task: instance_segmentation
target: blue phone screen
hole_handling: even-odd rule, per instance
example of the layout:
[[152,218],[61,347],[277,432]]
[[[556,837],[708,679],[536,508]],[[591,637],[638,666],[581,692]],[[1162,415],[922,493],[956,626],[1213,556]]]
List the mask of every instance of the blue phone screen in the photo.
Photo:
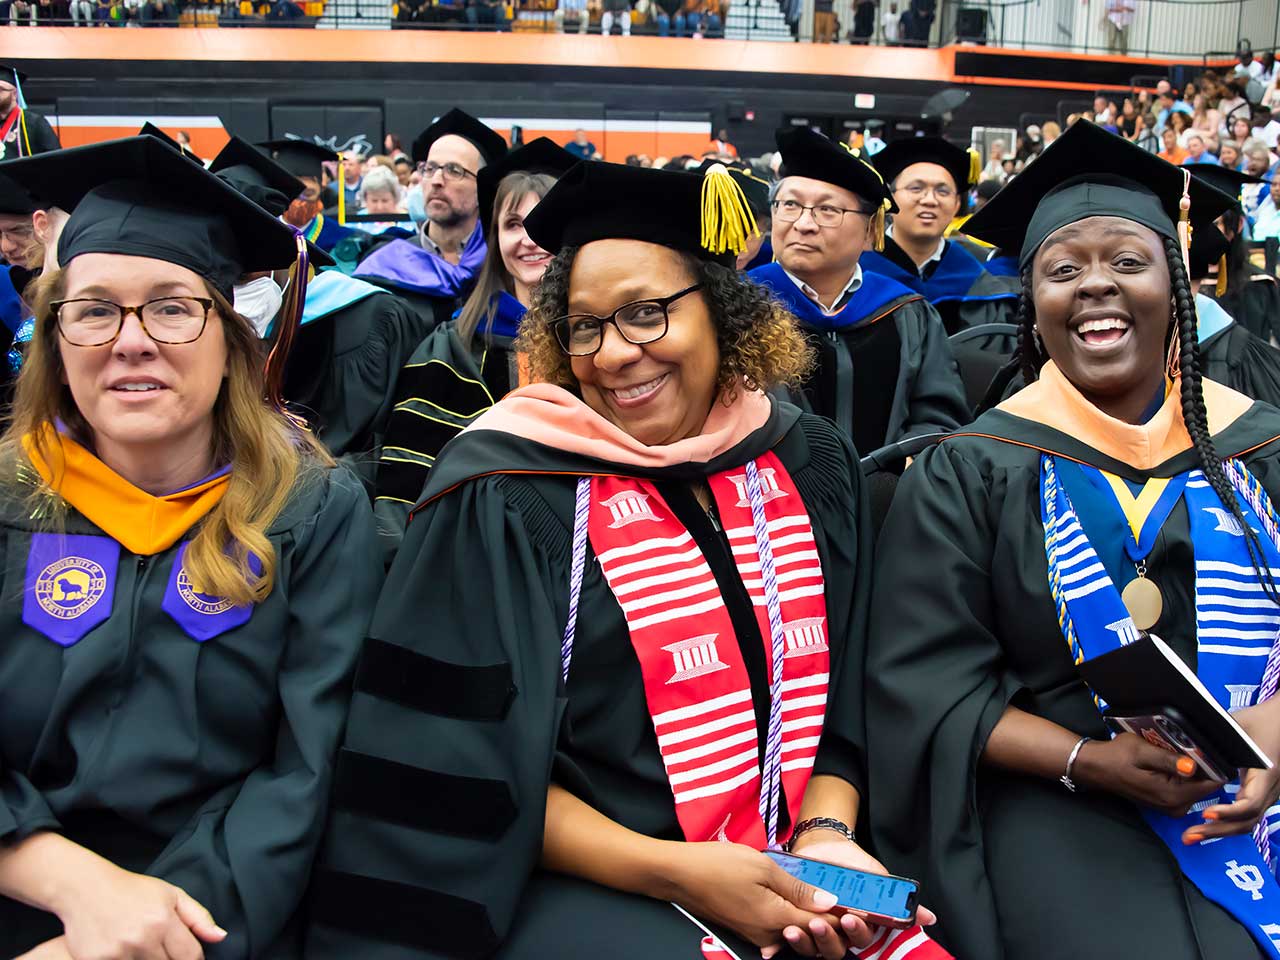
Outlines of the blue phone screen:
[[908,908],[908,900],[916,890],[916,884],[900,878],[878,875],[782,853],[768,852],[770,856],[789,874],[814,886],[836,895],[839,906],[898,919],[910,919],[911,913]]

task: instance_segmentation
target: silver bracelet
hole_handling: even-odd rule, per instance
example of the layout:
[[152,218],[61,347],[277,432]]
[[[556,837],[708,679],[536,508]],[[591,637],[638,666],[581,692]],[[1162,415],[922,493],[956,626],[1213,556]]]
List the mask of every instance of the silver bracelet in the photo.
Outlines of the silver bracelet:
[[1059,778],[1059,782],[1068,789],[1072,793],[1076,792],[1077,788],[1071,777],[1072,770],[1081,749],[1086,743],[1091,741],[1091,737],[1081,737],[1074,746],[1069,755],[1063,775]]
[[784,846],[789,853],[795,841],[803,834],[816,829],[825,829],[842,835],[847,841],[855,843],[857,842],[853,829],[843,822],[835,818],[825,817],[814,817],[799,822],[795,827],[791,837]]

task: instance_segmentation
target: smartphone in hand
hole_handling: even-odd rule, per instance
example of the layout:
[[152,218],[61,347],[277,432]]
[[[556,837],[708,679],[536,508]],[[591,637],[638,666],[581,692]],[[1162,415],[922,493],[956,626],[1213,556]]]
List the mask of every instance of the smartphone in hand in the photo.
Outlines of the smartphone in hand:
[[837,897],[836,911],[849,911],[873,924],[900,929],[908,927],[915,923],[920,888],[916,881],[896,876],[870,873],[780,851],[766,851],[766,855],[773,859],[790,875]]

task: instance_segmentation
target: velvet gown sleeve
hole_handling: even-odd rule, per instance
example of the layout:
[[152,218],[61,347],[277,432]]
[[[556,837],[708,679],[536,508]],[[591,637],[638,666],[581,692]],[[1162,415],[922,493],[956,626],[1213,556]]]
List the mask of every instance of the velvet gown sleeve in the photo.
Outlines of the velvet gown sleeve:
[[953,431],[971,419],[969,406],[957,365],[948,345],[944,327],[934,308],[922,300],[904,305],[898,312],[902,318],[899,327],[902,340],[903,374],[911,378],[905,411],[895,411],[894,421],[903,418],[895,431],[891,423],[887,438],[889,442],[920,435]]
[[326,822],[335,756],[347,718],[352,673],[372,611],[380,574],[371,511],[360,485],[343,468],[329,470],[328,492],[317,513],[295,531],[293,549],[282,551],[276,588],[289,591],[288,636],[278,674],[279,726],[276,741],[255,771],[211,798],[146,871],[184,889],[207,908],[230,935],[222,944],[203,947],[209,960],[272,956],[277,939],[300,908]]
[[867,794],[865,707],[865,661],[872,574],[873,539],[864,480],[857,453],[850,442],[824,418],[806,417],[801,421],[808,444],[810,460],[807,468],[792,474],[821,540],[822,565],[829,585],[825,597],[831,631],[839,631],[840,645],[833,647],[828,712],[812,775],[834,775],[853,785],[865,801]]
[[1280,351],[1258,336],[1252,334],[1238,323],[1201,344],[1201,358],[1205,376],[1253,398],[1280,408]]
[[521,895],[540,858],[546,799],[564,701],[560,673],[560,645],[567,613],[569,534],[560,518],[545,509],[533,517],[513,505],[505,491],[521,484],[519,478],[496,476],[471,481],[431,502],[411,520],[381,596],[358,674],[347,738],[339,762],[333,814],[313,898],[307,958],[372,959],[491,956],[512,924]]
[[[1002,663],[1002,649],[995,633],[990,577],[995,505],[986,478],[947,443],[927,450],[903,476],[881,533],[867,663],[867,710],[872,828],[877,850],[891,870],[921,880],[923,901],[942,917],[957,942],[999,944],[994,907],[984,866],[982,830],[977,808],[976,769],[987,738],[1020,685]],[[986,908],[968,909],[975,902]]]

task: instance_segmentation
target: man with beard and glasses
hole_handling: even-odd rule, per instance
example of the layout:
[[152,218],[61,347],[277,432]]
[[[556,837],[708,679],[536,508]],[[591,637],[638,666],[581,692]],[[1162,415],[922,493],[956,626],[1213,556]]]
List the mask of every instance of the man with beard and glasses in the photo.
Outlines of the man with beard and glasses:
[[27,75],[8,65],[0,64],[0,160],[8,160],[59,149],[61,145],[56,135],[46,119],[40,114],[26,108],[22,88],[27,79]]
[[479,214],[477,175],[482,168],[504,157],[508,149],[504,138],[476,119],[455,107],[424,131],[413,144],[412,155],[421,172],[426,218],[412,239],[374,238],[355,271],[355,275],[389,288],[411,300],[458,301],[469,293],[487,250]]
[[323,162],[336,160],[339,156],[331,149],[308,141],[293,139],[277,139],[256,144],[259,148],[266,151],[279,164],[306,187],[301,194],[295,197],[281,216],[282,220],[302,232],[309,241],[326,253],[331,253],[336,245],[344,239],[358,235],[358,231],[343,226],[323,215],[322,185]]

